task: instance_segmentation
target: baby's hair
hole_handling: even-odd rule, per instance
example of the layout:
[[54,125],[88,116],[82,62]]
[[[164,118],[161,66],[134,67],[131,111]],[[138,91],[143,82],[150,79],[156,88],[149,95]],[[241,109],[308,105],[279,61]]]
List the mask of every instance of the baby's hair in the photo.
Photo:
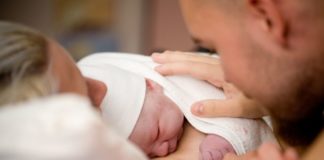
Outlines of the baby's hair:
[[0,21],[0,105],[22,101],[35,97],[43,96],[52,93],[55,87],[51,81],[51,77],[49,71],[49,56],[47,48],[48,42],[45,36],[29,28],[17,24]]

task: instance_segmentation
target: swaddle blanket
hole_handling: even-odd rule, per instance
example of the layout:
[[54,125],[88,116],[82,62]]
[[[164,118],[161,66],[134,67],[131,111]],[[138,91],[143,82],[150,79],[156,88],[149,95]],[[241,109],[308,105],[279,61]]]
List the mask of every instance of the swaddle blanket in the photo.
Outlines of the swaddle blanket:
[[13,105],[1,106],[0,111],[0,159],[13,160],[103,160],[115,160],[120,159],[124,160],[137,159],[146,159],[143,153],[133,146],[123,138],[121,138],[103,123],[101,117],[93,108],[90,103],[86,98],[70,94],[63,94],[39,99]]
[[[86,76],[100,80],[106,83],[108,87],[108,97],[113,95],[119,87],[124,88],[120,85],[126,85],[128,89],[123,89],[118,91],[120,96],[110,100],[115,101],[119,101],[119,106],[109,105],[104,101],[101,106],[105,112],[109,112],[109,115],[115,115],[112,117],[105,117],[108,122],[113,125],[116,121],[116,128],[127,128],[128,132],[123,136],[128,137],[136,124],[133,120],[138,118],[140,112],[138,108],[142,108],[145,91],[145,84],[143,79],[139,83],[135,83],[136,81],[131,80],[127,82],[114,86],[118,80],[107,80],[116,76],[120,78],[124,77],[126,79],[127,72],[135,77],[141,76],[152,80],[158,83],[164,88],[164,94],[177,104],[190,124],[195,128],[200,131],[207,134],[215,134],[221,136],[231,143],[237,154],[243,154],[248,151],[256,149],[263,141],[276,141],[270,128],[262,119],[256,120],[237,118],[200,118],[193,115],[190,110],[191,105],[197,101],[209,99],[224,99],[225,97],[222,91],[203,81],[192,78],[188,76],[168,76],[164,77],[154,70],[154,67],[158,65],[149,57],[131,54],[111,53],[97,53],[82,59],[78,64],[82,73]],[[117,116],[123,111],[126,112],[130,119],[125,119]],[[126,94],[133,103],[131,106],[125,98]],[[137,93],[133,91],[133,87],[137,89]],[[140,99],[135,102],[134,97]],[[108,81],[115,81],[110,84]],[[107,76],[101,76],[105,74]],[[131,115],[132,113],[137,115]]]

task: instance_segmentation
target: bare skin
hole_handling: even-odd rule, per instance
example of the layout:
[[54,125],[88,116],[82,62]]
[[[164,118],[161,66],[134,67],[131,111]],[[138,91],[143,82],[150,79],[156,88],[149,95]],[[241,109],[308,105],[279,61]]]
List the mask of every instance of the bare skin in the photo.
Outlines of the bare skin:
[[[140,118],[137,123],[134,130],[129,139],[136,143],[141,148],[151,157],[161,156],[165,156],[176,151],[178,142],[181,137],[183,130],[183,126],[184,117],[182,113],[174,103],[164,95],[163,88],[154,82],[147,79],[148,94]],[[49,52],[51,61],[51,70],[58,84],[58,89],[61,93],[65,92],[76,93],[85,96],[89,96],[95,106],[99,108],[101,102],[104,96],[108,91],[107,86],[103,83],[97,80],[83,77],[70,56],[59,44],[49,39]],[[222,138],[215,135],[210,135],[201,142],[199,149],[200,151],[199,157],[202,159],[207,160],[211,158],[215,160],[221,160],[225,152],[234,152],[234,150],[228,142]],[[147,131],[144,135],[142,131]],[[160,100],[157,104],[156,100]],[[157,120],[156,117],[160,117]]]
[[163,75],[189,75],[194,77],[198,79],[206,81],[215,86],[223,89],[227,100],[208,100],[197,102],[192,105],[192,113],[198,116],[205,117],[231,117],[254,118],[259,118],[263,116],[267,115],[267,113],[263,108],[261,104],[244,96],[236,87],[229,83],[225,81],[224,74],[222,69],[220,60],[208,56],[202,55],[198,55],[193,53],[187,52],[182,52],[166,51],[161,54],[159,53],[154,53],[152,56],[153,60],[162,65],[160,65],[154,69]]
[[231,153],[235,154],[235,151],[231,144],[228,141],[221,137],[216,135],[207,135],[206,137],[201,144],[199,148],[200,152],[200,156],[199,159],[202,160],[223,160],[226,154]]
[[[233,83],[237,87],[242,90],[244,94],[261,103],[264,108],[270,113],[274,121],[281,121],[275,124],[275,131],[289,144],[301,148],[308,145],[316,136],[321,128],[321,125],[313,126],[312,132],[304,133],[309,123],[315,123],[322,115],[323,107],[322,107],[324,91],[323,75],[324,71],[324,66],[322,65],[324,49],[321,44],[324,37],[320,34],[324,25],[324,20],[315,21],[310,18],[320,17],[311,14],[309,18],[298,15],[311,12],[312,8],[306,8],[302,1],[285,1],[285,3],[276,3],[275,0],[252,0],[220,2],[222,0],[205,0],[201,1],[187,0],[181,0],[182,11],[189,30],[192,35],[200,45],[219,51],[221,58],[226,80]],[[316,27],[309,28],[309,23],[313,23]],[[233,13],[228,15],[228,9],[232,9]],[[291,138],[295,136],[299,138]]]
[[200,156],[199,147],[203,140],[204,138],[205,140],[206,135],[200,132],[195,129],[190,125],[187,123],[185,123],[184,128],[184,133],[179,144],[177,151],[165,157],[154,158],[154,160],[197,160],[199,157]]
[[305,157],[304,155],[303,160],[318,160],[322,159],[324,144],[324,132],[322,132],[320,136],[308,152],[306,152]]
[[[291,127],[303,128],[302,126],[305,118],[320,117],[323,111],[322,105],[323,93],[323,49],[323,13],[319,9],[324,4],[314,0],[307,1],[295,0],[280,1],[270,0],[245,0],[241,1],[203,0],[199,1],[191,0],[180,0],[183,12],[189,31],[199,44],[207,48],[217,50],[220,54],[222,61],[222,66],[225,72],[226,80],[233,83],[249,97],[255,99],[262,104],[279,123],[286,123],[284,128],[275,128],[282,133],[288,133],[295,129],[288,129]],[[233,159],[276,159],[281,160],[296,159],[296,157],[287,156],[291,150],[287,150],[282,152],[279,148],[272,145],[264,145],[254,154],[239,157],[235,156]],[[321,126],[316,126],[314,133],[309,140],[304,142],[311,142],[320,131]],[[323,153],[317,152],[315,158],[323,157]],[[290,121],[300,121],[299,125],[292,125]],[[323,143],[323,137],[317,140]],[[293,133],[302,132],[303,129]],[[286,136],[286,141],[290,138]]]
[[184,127],[184,133],[179,144],[177,151],[169,155],[164,157],[154,158],[154,160],[196,160],[201,158],[201,152],[199,151],[204,140],[206,140],[207,135],[200,132],[192,127],[189,123],[185,122]]
[[184,116],[178,107],[168,98],[164,95],[162,87],[156,83],[150,80],[146,80],[147,90],[146,95],[141,113],[132,133],[129,137],[129,139],[139,146],[145,153],[151,157],[159,157],[168,155],[176,150],[178,141],[182,135],[183,129]]
[[[159,85],[153,81],[147,79],[147,92],[142,111],[132,133],[129,138],[133,142],[139,146],[145,153],[151,157],[162,157],[167,155],[176,151],[178,142],[181,137],[183,130],[182,125],[184,121],[184,117],[178,106],[165,96],[163,92],[163,88]],[[222,160],[225,154],[230,152],[235,154],[235,152],[231,144],[223,138],[216,135],[208,135],[202,142],[199,147],[200,153],[199,158],[203,160]]]
[[105,95],[108,94],[108,86],[106,86],[103,82],[87,77],[85,77],[86,83],[88,87],[89,98],[91,99],[93,106],[97,108],[97,109],[101,111],[100,106],[100,105],[103,100]]
[[50,67],[51,71],[56,82],[57,82],[58,92],[64,93],[68,92],[69,93],[76,93],[85,96],[89,96],[94,106],[99,109],[100,104],[103,99],[105,94],[107,94],[108,90],[107,86],[102,82],[89,78],[82,76],[81,72],[77,67],[74,61],[65,49],[56,42],[52,40],[48,40],[48,54],[50,55],[49,59],[51,60]]
[[71,57],[66,50],[62,47],[56,42],[52,40],[48,40],[48,54],[50,55],[49,60],[50,58],[50,69],[56,82],[57,82],[57,86],[58,92],[63,93],[76,93],[84,96],[88,96],[88,91],[87,87],[86,82],[80,71]]

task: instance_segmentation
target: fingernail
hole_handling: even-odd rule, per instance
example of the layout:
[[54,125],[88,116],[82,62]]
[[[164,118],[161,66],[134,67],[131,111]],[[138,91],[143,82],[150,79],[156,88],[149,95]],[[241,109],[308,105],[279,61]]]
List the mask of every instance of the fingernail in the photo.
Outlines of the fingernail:
[[202,114],[203,112],[203,108],[204,110],[203,105],[204,104],[198,103],[193,106],[193,111],[198,114]]

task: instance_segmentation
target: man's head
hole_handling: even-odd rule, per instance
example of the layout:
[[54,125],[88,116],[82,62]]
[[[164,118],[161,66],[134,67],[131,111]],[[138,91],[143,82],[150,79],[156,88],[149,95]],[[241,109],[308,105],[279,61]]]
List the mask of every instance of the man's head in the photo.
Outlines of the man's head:
[[183,128],[184,116],[180,110],[177,105],[164,95],[163,88],[158,84],[151,80],[146,80],[146,94],[144,102],[143,107],[138,120],[129,138],[132,141],[140,147],[146,153],[151,157],[164,156],[175,151],[177,147],[177,143],[180,138],[182,134]]
[[[322,127],[322,116],[324,101],[324,67],[323,63],[324,57],[324,46],[321,44],[324,39],[324,13],[321,9],[324,5],[323,1],[315,0],[304,1],[302,0],[288,0],[282,1],[268,0],[180,0],[184,16],[190,32],[197,42],[204,47],[217,50],[220,54],[225,72],[226,79],[234,84],[239,88],[248,96],[259,101],[265,105],[276,121],[280,121],[286,127],[278,126],[277,131],[285,138],[287,138],[287,130],[281,130],[293,126],[291,130],[301,141],[290,141],[289,143],[295,145],[306,145],[313,139]],[[309,130],[308,135],[299,135],[302,130]],[[311,128],[305,124],[315,122]]]
[[1,87],[0,96],[0,104],[13,103],[51,94],[58,92],[74,92],[82,95],[86,95],[87,91],[84,80],[74,62],[63,48],[62,48],[56,43],[36,31],[20,25],[4,22],[0,22],[0,89]]

